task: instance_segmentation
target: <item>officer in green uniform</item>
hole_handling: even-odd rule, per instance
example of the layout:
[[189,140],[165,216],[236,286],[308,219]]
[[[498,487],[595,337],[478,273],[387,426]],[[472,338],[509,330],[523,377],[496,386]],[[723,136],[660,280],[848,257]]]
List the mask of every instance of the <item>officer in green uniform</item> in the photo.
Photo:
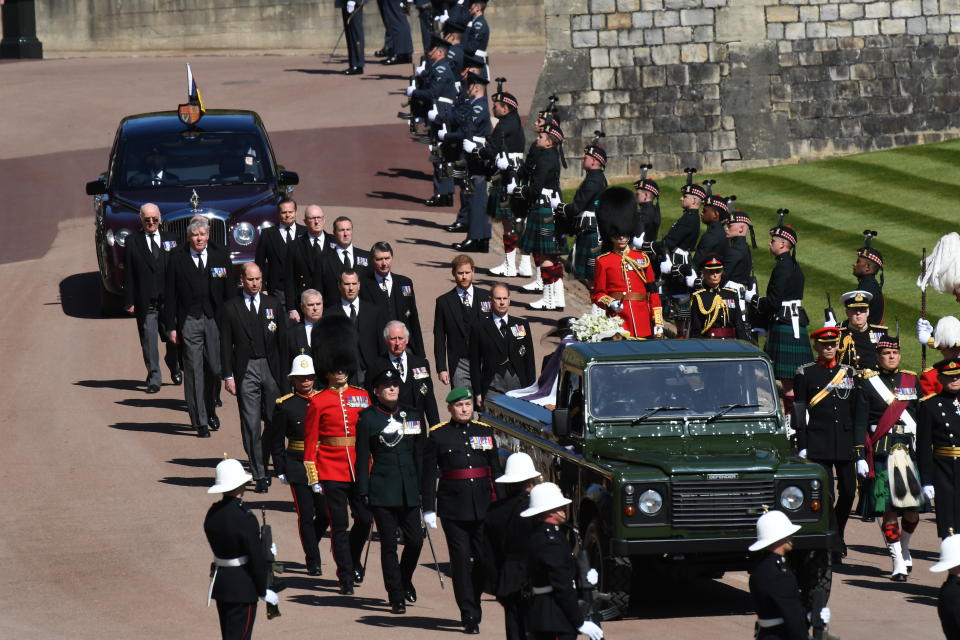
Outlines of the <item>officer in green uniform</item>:
[[[418,411],[399,406],[400,375],[394,368],[388,367],[376,374],[372,383],[374,403],[362,411],[357,424],[356,465],[357,489],[362,501],[370,508],[379,531],[383,579],[393,614],[406,613],[405,601],[412,603],[416,601],[416,592],[412,583],[412,575],[417,565],[423,542],[420,514],[423,452],[428,427]],[[401,559],[397,557],[397,528],[403,532],[404,547]]]

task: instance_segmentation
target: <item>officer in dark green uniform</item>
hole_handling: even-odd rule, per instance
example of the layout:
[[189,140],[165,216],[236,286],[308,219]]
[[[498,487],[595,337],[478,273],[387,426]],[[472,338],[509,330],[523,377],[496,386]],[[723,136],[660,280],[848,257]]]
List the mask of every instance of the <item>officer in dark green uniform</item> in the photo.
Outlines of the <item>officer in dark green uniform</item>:
[[452,418],[431,428],[424,455],[423,498],[424,523],[436,529],[437,515],[441,518],[450,558],[455,596],[466,634],[478,634],[481,617],[480,598],[484,577],[479,561],[483,550],[483,523],[489,504],[502,496],[502,490],[494,485],[493,479],[503,474],[492,428],[472,420],[473,406],[470,389],[456,386],[445,398]]
[[[384,584],[387,591],[392,613],[401,614],[406,612],[405,600],[411,603],[416,602],[416,592],[412,583],[412,575],[417,565],[423,542],[420,514],[423,452],[428,428],[418,411],[399,406],[400,376],[394,368],[388,367],[376,374],[372,384],[374,403],[362,411],[357,424],[356,465],[357,491],[372,513],[379,533]],[[399,562],[397,556],[397,528],[403,532],[404,549]]]

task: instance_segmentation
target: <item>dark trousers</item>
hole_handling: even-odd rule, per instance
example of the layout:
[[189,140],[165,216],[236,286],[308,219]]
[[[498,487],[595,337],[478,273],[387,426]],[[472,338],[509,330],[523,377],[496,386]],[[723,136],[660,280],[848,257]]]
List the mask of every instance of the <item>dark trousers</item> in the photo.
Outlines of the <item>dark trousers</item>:
[[217,604],[222,640],[247,640],[251,637],[257,610],[257,603],[244,603],[222,602],[218,600]]
[[528,635],[535,640],[574,640],[578,637],[577,634],[568,634],[556,632],[542,632],[536,633],[532,632]]
[[425,2],[417,1],[418,12],[418,19],[423,52],[425,53],[429,50],[432,32],[433,23],[432,14],[429,1]]
[[403,11],[402,2],[398,0],[378,0],[378,4],[385,30],[385,44],[384,48],[396,55],[410,55],[413,51],[412,39],[410,26]]
[[521,592],[502,596],[497,596],[497,600],[504,609],[504,616],[506,640],[526,640],[527,636],[524,620],[523,600]]
[[960,460],[937,456],[934,459],[934,486],[936,498],[936,520],[939,538],[944,538],[960,530],[960,493],[957,481],[960,477]]
[[[353,483],[325,480],[321,482],[325,499],[328,517],[331,527],[331,539],[332,551],[337,567],[337,576],[340,584],[354,584],[353,571],[362,567],[361,555],[371,528],[372,516],[355,493]],[[353,526],[348,529],[351,513],[353,518]]]
[[[151,385],[161,386],[162,378],[159,365],[159,329],[158,312],[156,308],[152,306],[143,314],[138,313],[136,320],[143,359],[148,375],[146,384]],[[165,342],[165,350],[164,361],[171,375],[180,370],[177,346],[169,342]]]
[[479,623],[481,619],[480,599],[483,585],[483,573],[479,561],[483,548],[483,521],[454,520],[447,518],[441,518],[441,522],[447,544],[450,559],[455,599],[460,610],[462,621],[471,620]]
[[[390,604],[404,602],[405,588],[412,582],[412,575],[417,566],[423,543],[423,537],[419,507],[387,507],[371,506],[371,510],[379,533],[381,562],[384,583]],[[404,549],[398,562],[397,553],[397,527],[401,529],[404,540]]]
[[468,239],[489,239],[492,233],[490,219],[486,213],[488,198],[485,178],[481,176],[470,177],[474,184],[474,193],[468,197]]
[[319,543],[329,524],[325,503],[323,495],[313,492],[308,485],[291,483],[290,487],[297,515],[299,535],[307,563],[320,562]]
[[365,63],[364,52],[363,11],[361,3],[362,0],[358,0],[356,9],[352,19],[349,19],[350,14],[347,10],[345,0],[341,10],[341,15],[345,33],[344,37],[348,51],[349,65],[352,67],[364,67]]
[[446,177],[444,175],[443,165],[440,163],[434,163],[434,173],[433,177],[434,195],[452,195],[454,190],[454,183],[452,178]]
[[[836,524],[836,529],[842,543],[844,536],[845,527],[854,502],[856,491],[856,478],[854,462],[850,461],[813,460],[826,469],[829,480],[830,495],[833,502],[833,508],[831,516],[832,522]],[[834,489],[834,473],[836,480],[836,489]]]

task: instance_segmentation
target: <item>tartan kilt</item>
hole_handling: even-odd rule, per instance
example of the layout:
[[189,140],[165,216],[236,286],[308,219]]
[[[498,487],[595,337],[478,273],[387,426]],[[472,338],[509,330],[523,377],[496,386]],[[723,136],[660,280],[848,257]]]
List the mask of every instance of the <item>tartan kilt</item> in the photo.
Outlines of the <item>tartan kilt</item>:
[[880,517],[886,512],[902,513],[906,511],[917,511],[921,513],[929,513],[931,510],[929,501],[922,496],[920,507],[907,509],[897,507],[892,504],[889,486],[889,475],[886,458],[875,458],[874,462],[875,468],[875,477],[866,479],[857,477],[861,488],[861,499],[857,513],[862,517]]
[[499,180],[491,184],[488,201],[487,214],[495,220],[513,220],[513,212],[511,204],[513,199],[505,193],[505,187],[502,181]]
[[779,323],[773,323],[769,330],[765,350],[773,361],[776,379],[793,379],[799,367],[815,360],[806,327],[799,327],[800,338],[794,338],[792,325]]
[[564,253],[564,249],[558,244],[556,236],[556,225],[554,221],[554,214],[549,206],[532,207],[527,217],[526,224],[520,243],[521,252],[532,254],[557,255]]
[[594,229],[586,229],[578,234],[574,250],[574,276],[592,283],[594,274],[596,258],[598,254],[596,250],[600,243],[598,232]]

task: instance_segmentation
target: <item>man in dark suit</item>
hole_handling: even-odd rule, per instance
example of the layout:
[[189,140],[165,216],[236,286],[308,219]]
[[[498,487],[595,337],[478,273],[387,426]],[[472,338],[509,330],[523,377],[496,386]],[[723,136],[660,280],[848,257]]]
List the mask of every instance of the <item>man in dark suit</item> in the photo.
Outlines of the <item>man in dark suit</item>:
[[382,309],[388,320],[397,320],[406,325],[410,334],[410,349],[420,356],[425,356],[425,349],[412,279],[392,272],[393,249],[388,242],[378,242],[372,246],[372,269],[362,276],[361,287],[361,299],[369,300]]
[[[348,317],[352,322],[358,335],[357,348],[359,359],[358,371],[352,376],[351,383],[357,386],[363,386],[366,372],[371,371],[376,361],[385,351],[381,333],[387,321],[381,309],[369,302],[364,302],[359,298],[360,282],[358,273],[352,269],[341,272],[339,279],[340,283],[338,299],[335,303],[325,305],[324,316],[342,315]],[[317,344],[317,327],[314,327],[313,344]]]
[[172,253],[168,264],[163,309],[170,342],[183,345],[184,393],[191,424],[197,431],[199,437],[210,437],[209,428],[219,430],[219,421],[215,412],[216,391],[221,369],[220,338],[216,320],[225,301],[236,295],[236,286],[231,277],[232,267],[229,256],[225,251],[208,246],[209,224],[206,220],[195,220],[187,226],[188,245],[185,251]]
[[300,355],[308,355],[312,353],[312,333],[313,327],[322,317],[324,308],[321,293],[314,289],[307,289],[300,295],[300,307],[302,321],[287,329],[287,350],[288,356],[291,361]]
[[262,438],[262,421],[269,421],[282,387],[286,388],[286,335],[282,309],[276,298],[260,293],[262,282],[261,272],[256,263],[244,263],[241,275],[242,296],[227,301],[222,310],[220,319],[221,337],[222,371],[226,390],[237,398],[240,416],[242,440],[256,485],[256,493],[265,493],[269,484],[266,468],[269,446]]
[[305,210],[304,217],[306,232],[303,236],[297,237],[288,249],[284,281],[285,291],[285,299],[291,301],[291,305],[288,309],[288,318],[294,322],[301,321],[300,313],[293,304],[299,297],[303,291],[310,288],[322,291],[323,286],[322,271],[322,258],[325,253],[332,250],[331,238],[324,233],[323,228],[325,217],[322,209],[317,205],[308,205]]
[[434,355],[440,381],[446,385],[470,387],[469,345],[470,327],[481,314],[490,311],[489,292],[473,285],[474,263],[472,258],[461,253],[452,260],[452,271],[456,284],[452,290],[436,298],[434,325]]
[[335,306],[340,295],[340,288],[339,275],[346,270],[353,270],[360,274],[365,274],[370,268],[372,257],[370,253],[353,245],[353,230],[352,221],[344,215],[334,219],[331,250],[325,252],[322,257],[322,278],[323,286],[321,290],[327,307]]
[[399,405],[416,409],[428,422],[431,426],[439,423],[439,416],[433,389],[429,363],[427,359],[414,353],[408,348],[410,333],[404,323],[393,319],[384,327],[383,336],[387,352],[386,356],[379,359],[373,369],[380,371],[388,367],[395,369],[399,376]]
[[515,389],[526,387],[535,382],[536,374],[532,336],[529,324],[526,320],[509,314],[510,296],[508,287],[502,283],[494,286],[491,291],[491,313],[482,315],[472,326],[470,340],[470,368],[475,404],[481,407],[487,395],[499,395]]
[[288,247],[292,245],[295,239],[306,234],[306,227],[296,223],[297,203],[289,197],[283,197],[278,204],[278,224],[262,231],[256,248],[255,261],[260,268],[263,275],[263,283],[264,291],[277,299],[283,309],[296,308],[297,300],[286,300],[285,277]]
[[353,75],[362,74],[365,64],[364,47],[363,8],[367,0],[335,0],[334,7],[340,9],[348,55],[349,65],[342,73],[346,75]]
[[161,214],[158,206],[147,202],[140,209],[140,219],[143,231],[128,236],[125,246],[124,295],[126,312],[136,317],[143,358],[148,374],[146,381],[147,393],[153,394],[159,391],[162,380],[159,365],[157,334],[166,344],[164,360],[169,370],[174,384],[180,384],[182,379],[176,346],[167,341],[166,332],[161,323],[160,312],[165,281],[165,274],[169,251],[177,245],[175,235],[160,231]]

